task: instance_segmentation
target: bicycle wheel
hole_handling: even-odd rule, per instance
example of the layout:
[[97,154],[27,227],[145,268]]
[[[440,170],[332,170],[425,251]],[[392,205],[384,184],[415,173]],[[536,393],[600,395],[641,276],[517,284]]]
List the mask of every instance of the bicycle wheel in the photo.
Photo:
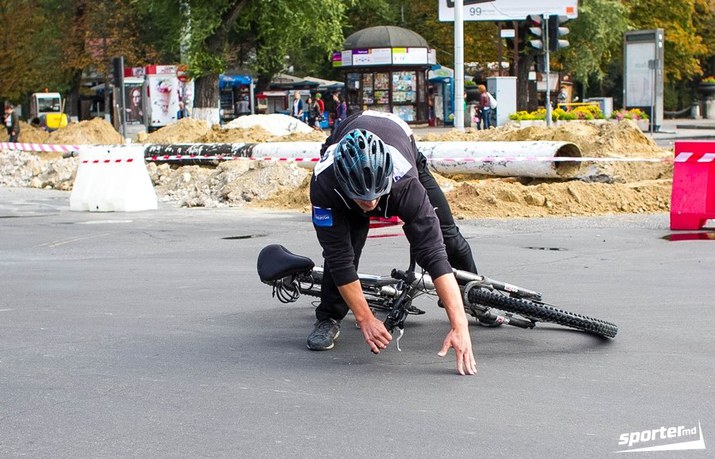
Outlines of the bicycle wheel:
[[471,303],[475,303],[520,315],[534,320],[548,322],[611,338],[616,336],[618,328],[615,324],[605,321],[569,312],[541,302],[511,297],[492,291],[480,288],[474,288],[468,291],[468,297]]

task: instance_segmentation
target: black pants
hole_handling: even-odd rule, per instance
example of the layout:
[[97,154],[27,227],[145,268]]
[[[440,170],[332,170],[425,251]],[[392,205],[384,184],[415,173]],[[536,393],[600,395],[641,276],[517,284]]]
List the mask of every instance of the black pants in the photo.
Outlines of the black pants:
[[[434,208],[439,220],[450,265],[454,268],[477,273],[476,265],[469,245],[460,232],[454,221],[447,199],[427,167],[427,160],[420,152],[417,158],[417,163],[420,181],[425,188],[431,203]],[[330,268],[326,260],[324,267],[324,273],[321,288],[321,301],[316,310],[316,319],[323,320],[330,318],[340,321],[347,315],[349,309],[339,292],[330,273]],[[369,227],[369,218],[362,215],[355,215],[350,217],[351,238],[356,270],[358,269],[359,259],[367,238]]]

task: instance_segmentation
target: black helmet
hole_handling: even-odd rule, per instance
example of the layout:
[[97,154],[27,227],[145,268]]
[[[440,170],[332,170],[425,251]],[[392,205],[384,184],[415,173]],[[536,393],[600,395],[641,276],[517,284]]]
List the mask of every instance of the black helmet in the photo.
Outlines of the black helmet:
[[371,201],[389,192],[391,188],[392,180],[393,162],[385,144],[378,136],[367,130],[355,129],[344,136],[339,143],[334,154],[334,167],[336,178],[343,191],[352,199]]

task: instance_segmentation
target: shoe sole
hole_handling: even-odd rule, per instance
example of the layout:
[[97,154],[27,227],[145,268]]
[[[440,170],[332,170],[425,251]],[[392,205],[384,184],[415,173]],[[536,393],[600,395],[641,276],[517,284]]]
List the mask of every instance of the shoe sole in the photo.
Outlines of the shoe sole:
[[310,344],[307,344],[307,348],[310,350],[315,351],[323,351],[330,350],[334,348],[335,342],[340,335],[340,331],[338,330],[333,340],[333,343],[328,347],[311,347]]

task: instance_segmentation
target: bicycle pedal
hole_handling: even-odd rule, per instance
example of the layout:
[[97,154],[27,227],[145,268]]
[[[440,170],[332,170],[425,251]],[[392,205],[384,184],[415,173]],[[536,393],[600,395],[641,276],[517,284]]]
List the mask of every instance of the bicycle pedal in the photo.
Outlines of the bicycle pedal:
[[419,315],[425,314],[425,311],[418,308],[412,305],[410,305],[407,309],[408,314]]

